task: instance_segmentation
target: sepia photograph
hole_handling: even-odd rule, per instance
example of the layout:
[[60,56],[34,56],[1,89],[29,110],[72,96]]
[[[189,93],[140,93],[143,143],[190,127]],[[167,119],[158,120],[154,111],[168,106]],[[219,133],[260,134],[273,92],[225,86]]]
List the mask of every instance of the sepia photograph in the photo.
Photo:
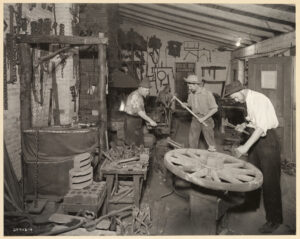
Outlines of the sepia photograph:
[[296,235],[296,9],[296,3],[252,3],[151,2],[31,3],[14,1],[2,3],[3,13],[3,105],[3,236],[147,236]]

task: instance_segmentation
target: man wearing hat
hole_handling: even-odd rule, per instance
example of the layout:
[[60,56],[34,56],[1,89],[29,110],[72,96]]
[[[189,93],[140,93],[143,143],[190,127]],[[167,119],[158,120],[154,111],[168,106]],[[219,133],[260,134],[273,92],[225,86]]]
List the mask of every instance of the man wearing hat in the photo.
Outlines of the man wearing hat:
[[127,145],[134,144],[138,146],[143,144],[143,136],[142,123],[142,119],[146,120],[152,126],[157,126],[157,123],[148,116],[145,111],[144,104],[144,99],[149,95],[151,86],[150,83],[149,78],[145,77],[140,83],[138,89],[130,93],[130,94],[127,98],[125,106],[126,117],[125,118],[125,141]]
[[[193,117],[190,128],[189,135],[189,148],[198,148],[199,140],[200,135],[202,130],[205,139],[208,145],[208,151],[216,151],[216,146],[214,138],[214,121],[211,116],[218,111],[218,107],[216,103],[215,99],[212,93],[203,87],[203,82],[195,75],[190,75],[184,80],[187,82],[189,91],[187,106],[189,106],[195,114],[199,117],[201,121]],[[204,121],[206,125],[202,124]]]
[[[280,181],[281,166],[280,147],[278,137],[275,130],[278,126],[278,120],[272,103],[264,94],[245,88],[239,81],[235,81],[225,87],[225,96],[229,96],[236,101],[242,103],[246,103],[248,114],[246,118],[247,122],[237,126],[236,129],[241,131],[247,128],[251,135],[244,145],[239,146],[236,150],[238,155],[245,155],[248,151],[248,161],[256,166],[262,171],[264,179],[262,187],[264,206],[266,214],[266,223],[258,230],[262,233],[271,233],[279,227],[283,220],[282,217],[282,207]],[[232,212],[238,212],[256,210],[260,204],[260,189],[245,193],[245,199],[244,203],[231,209]]]

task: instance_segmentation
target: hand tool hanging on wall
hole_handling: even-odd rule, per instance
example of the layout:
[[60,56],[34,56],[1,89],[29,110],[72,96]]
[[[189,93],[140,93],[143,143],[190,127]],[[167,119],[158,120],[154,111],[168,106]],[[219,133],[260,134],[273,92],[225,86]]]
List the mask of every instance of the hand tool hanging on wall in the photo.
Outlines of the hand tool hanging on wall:
[[51,31],[51,19],[49,18],[45,18],[43,24],[42,29],[43,35],[50,35]]
[[[199,56],[199,60],[201,57],[201,56],[205,56],[207,60],[207,62],[209,62],[210,64],[211,60],[211,50],[205,49],[207,48],[203,48],[199,50],[199,54],[202,50],[203,51],[205,52]],[[208,56],[204,53],[207,52],[208,54]]]
[[54,30],[54,34],[57,35],[57,24],[58,26],[56,19],[56,12],[55,3],[53,3],[53,15],[54,21],[52,27]]
[[17,3],[16,6],[17,7],[17,11],[15,12],[15,16],[17,28],[17,32],[15,33],[19,34],[20,32],[21,27],[22,25],[21,21],[22,13],[22,3]]
[[[40,81],[40,99],[38,99],[36,82],[37,68],[39,67],[34,67],[33,69],[32,80],[31,82],[33,94],[35,102],[41,105],[43,105],[43,69],[44,68],[40,67],[39,75]],[[35,58],[36,53],[35,55],[36,50],[34,48],[32,51],[32,60],[34,63],[36,56]]]
[[177,41],[168,41],[168,50],[169,50],[168,54],[175,57],[180,57],[180,55],[181,47],[182,43]]
[[3,67],[3,76],[4,80],[3,78],[4,83],[3,88],[4,104],[4,110],[8,110],[8,99],[7,78],[7,72],[6,55],[6,46],[4,42],[4,50]]
[[[160,55],[160,49],[162,45],[161,40],[154,35],[155,36],[151,36],[148,43],[148,47],[151,48],[152,48],[152,52],[148,53],[151,57],[153,64],[157,65],[159,61]],[[156,60],[155,58],[156,55]]]
[[70,89],[72,97],[72,102],[74,102],[74,111],[75,113],[77,108],[76,101],[77,97],[78,93],[77,93],[75,85],[73,86],[71,86]]
[[15,37],[14,19],[14,15],[15,11],[12,5],[10,5],[9,8],[10,20],[9,24],[9,28],[10,34],[7,34],[6,39],[7,44],[7,48],[8,52],[7,51],[9,63],[10,75],[9,81],[6,82],[8,83],[15,84],[17,80],[16,68],[17,60],[17,49]]
[[60,115],[59,106],[58,89],[56,77],[56,70],[55,63],[53,62],[51,63],[51,67],[52,85],[53,94],[55,105],[55,109],[53,109],[54,126],[55,125],[60,125]]
[[53,107],[52,109],[53,94],[53,89],[50,89],[49,104],[48,120],[48,126],[51,126],[52,117],[52,113]]

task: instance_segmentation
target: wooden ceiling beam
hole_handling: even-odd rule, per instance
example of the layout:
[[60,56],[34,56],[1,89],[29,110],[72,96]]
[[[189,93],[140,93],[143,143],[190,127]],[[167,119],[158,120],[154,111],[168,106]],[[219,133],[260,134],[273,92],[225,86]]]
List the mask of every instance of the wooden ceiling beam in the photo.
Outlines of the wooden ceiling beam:
[[[272,32],[262,30],[251,27],[241,25],[241,24],[229,22],[229,21],[220,20],[202,15],[200,14],[188,12],[172,8],[165,5],[159,4],[135,4],[135,6],[143,7],[143,8],[147,9],[161,12],[163,14],[169,14],[176,15],[180,18],[185,18],[196,21],[204,22],[210,25],[218,26],[223,28],[246,33],[252,35],[268,38],[273,37],[276,35]],[[134,6],[132,5],[134,4],[125,4],[129,9],[130,5]]]
[[288,25],[283,24],[274,22],[271,21],[258,19],[254,17],[251,17],[243,15],[236,13],[226,11],[219,9],[213,8],[198,4],[174,4],[177,8],[185,10],[194,12],[199,14],[203,14],[211,16],[213,18],[221,18],[232,22],[236,22],[241,24],[250,25],[254,27],[255,28],[262,28],[273,31],[283,32],[287,32],[294,31],[294,28]]
[[246,58],[249,57],[256,55],[269,54],[272,52],[286,50],[296,46],[296,32],[292,32],[288,33],[282,34],[271,39],[268,39],[250,46],[243,48],[238,49],[232,52],[232,56],[231,54],[232,59]]
[[83,45],[102,44],[107,44],[109,39],[105,38],[94,37],[88,36],[90,37],[73,36],[43,35],[32,35],[20,34],[15,36],[17,37],[16,38],[19,43],[40,44],[44,43],[55,44],[62,44],[79,45]]
[[158,25],[153,24],[127,17],[124,17],[124,20],[130,22],[137,24],[142,25],[153,28],[163,31],[168,32],[175,35],[179,35],[184,37],[187,39],[191,39],[197,41],[201,41],[206,42],[215,46],[219,47],[223,47],[231,51],[232,51],[236,50],[236,46],[225,44],[221,42],[201,38],[201,37],[190,34],[191,35],[186,35],[188,34],[177,30],[172,30],[162,27]]
[[219,5],[228,8],[258,15],[270,18],[282,20],[288,22],[295,23],[295,13],[291,12],[289,12],[277,9],[270,8],[258,5],[252,4],[217,4]]
[[120,4],[119,10],[125,10],[134,11],[138,13],[144,13],[151,16],[167,20],[174,22],[179,20],[182,24],[195,27],[200,30],[203,29],[203,30],[207,30],[222,34],[225,34],[229,36],[233,39],[237,40],[238,38],[242,38],[242,42],[245,41],[244,43],[247,44],[252,44],[263,40],[263,38],[248,34],[242,32],[234,31],[229,29],[225,29],[221,27],[209,25],[208,24],[184,18],[178,18],[178,16],[169,14],[163,14],[157,11],[155,11],[138,7],[135,5],[131,5],[129,9],[127,6],[121,5]]
[[[187,30],[188,31],[190,31],[194,33],[200,34],[209,39],[219,39],[223,41],[227,41],[232,43],[233,44],[238,41],[238,37],[232,37],[225,34],[217,33],[213,31],[204,30],[200,29],[195,26],[192,26],[181,23],[179,23],[175,21],[169,20],[165,20],[161,18],[154,17],[146,14],[146,12],[141,12],[137,13],[136,11],[124,9],[119,9],[120,15],[124,14],[128,16],[128,15],[136,18],[142,19],[164,25]],[[253,44],[254,43],[249,41],[243,40],[241,40],[241,45],[244,46]]]
[[200,35],[194,32],[188,31],[186,29],[182,29],[177,27],[167,26],[162,26],[162,24],[155,22],[143,19],[140,19],[139,17],[129,16],[125,15],[127,14],[121,14],[122,18],[126,20],[134,22],[138,24],[148,25],[148,26],[159,29],[165,31],[172,32],[170,33],[181,35],[187,38],[191,38],[193,37],[205,42],[219,46],[224,46],[229,47],[235,49],[237,48],[234,43],[228,41],[224,41],[217,39],[213,39],[205,37],[201,34]]

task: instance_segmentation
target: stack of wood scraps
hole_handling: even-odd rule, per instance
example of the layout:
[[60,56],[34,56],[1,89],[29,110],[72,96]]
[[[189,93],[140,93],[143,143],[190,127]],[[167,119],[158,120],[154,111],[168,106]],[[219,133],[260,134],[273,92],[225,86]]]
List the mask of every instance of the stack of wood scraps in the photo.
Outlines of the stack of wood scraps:
[[111,198],[112,196],[111,202],[116,203],[120,202],[125,200],[126,202],[126,198],[133,198],[134,194],[133,189],[133,182],[131,181],[119,181],[118,184],[115,184],[113,189],[111,193]]

